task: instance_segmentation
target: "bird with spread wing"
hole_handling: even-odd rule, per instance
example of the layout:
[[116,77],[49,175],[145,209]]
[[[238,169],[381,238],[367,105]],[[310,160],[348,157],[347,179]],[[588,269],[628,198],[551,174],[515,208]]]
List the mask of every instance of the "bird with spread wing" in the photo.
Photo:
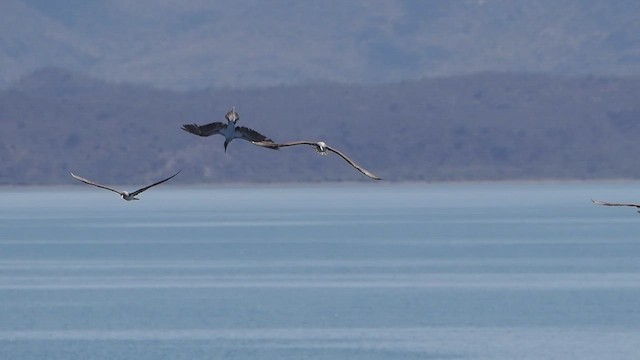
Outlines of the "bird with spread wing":
[[239,114],[235,111],[235,107],[232,108],[225,116],[227,123],[218,122],[214,122],[206,125],[188,124],[183,125],[181,129],[192,134],[204,137],[206,137],[217,134],[221,135],[225,137],[224,146],[225,152],[230,142],[236,138],[246,140],[253,143],[259,142],[268,143],[273,143],[273,141],[255,130],[245,127],[240,127],[236,126],[236,122],[239,121]]
[[357,170],[366,176],[372,179],[377,180],[381,180],[381,178],[362,167],[340,151],[328,145],[324,142],[320,141],[316,142],[312,141],[295,141],[286,143],[262,142],[254,142],[254,144],[265,147],[273,149],[278,149],[284,147],[294,146],[301,145],[306,145],[314,147],[316,151],[321,155],[328,155],[329,152],[332,152],[336,154]]
[[70,173],[72,177],[86,184],[94,186],[114,192],[119,194],[122,199],[127,201],[136,200],[140,200],[136,196],[152,187],[163,183],[171,179],[177,175],[182,171],[180,170],[169,177],[165,179],[144,187],[130,193],[126,191],[122,191],[103,185],[94,182],[85,178],[78,176],[71,172]]

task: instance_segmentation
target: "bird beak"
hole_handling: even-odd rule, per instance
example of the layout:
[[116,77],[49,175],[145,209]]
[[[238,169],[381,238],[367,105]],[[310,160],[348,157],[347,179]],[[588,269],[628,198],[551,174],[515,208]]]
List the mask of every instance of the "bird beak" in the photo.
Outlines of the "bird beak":
[[225,154],[227,149],[228,144],[229,143],[225,141],[224,144],[224,146]]

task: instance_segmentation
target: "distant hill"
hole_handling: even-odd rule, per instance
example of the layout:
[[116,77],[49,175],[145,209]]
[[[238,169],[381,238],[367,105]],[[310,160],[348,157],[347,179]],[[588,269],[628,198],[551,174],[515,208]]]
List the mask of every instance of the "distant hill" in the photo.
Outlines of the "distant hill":
[[0,4],[0,88],[42,67],[62,67],[108,81],[139,83],[161,88],[188,90],[192,89],[289,85],[313,82],[379,83],[495,71],[548,73],[558,75],[640,75],[640,1],[562,0],[513,1],[509,0],[440,0],[418,1],[396,0],[362,0],[313,2],[284,0],[200,1],[113,0],[93,1],[2,0]]
[[0,92],[0,184],[65,184],[71,182],[68,171],[111,184],[130,182],[138,184],[161,178],[178,169],[184,169],[176,183],[307,181],[370,181],[335,156],[320,157],[310,148],[291,148],[274,151],[257,147],[242,141],[233,142],[225,154],[221,137],[200,138],[179,130],[182,124],[219,121],[233,104],[237,107],[242,125],[251,127],[278,141],[305,139],[325,141],[344,151],[364,166],[389,181],[433,181],[464,180],[640,178],[640,161],[636,153],[640,136],[640,79],[585,77],[575,78],[493,73],[369,86],[323,84],[240,90],[215,90],[184,92],[162,91],[132,85],[107,83],[57,69],[44,69],[24,78],[9,89]]

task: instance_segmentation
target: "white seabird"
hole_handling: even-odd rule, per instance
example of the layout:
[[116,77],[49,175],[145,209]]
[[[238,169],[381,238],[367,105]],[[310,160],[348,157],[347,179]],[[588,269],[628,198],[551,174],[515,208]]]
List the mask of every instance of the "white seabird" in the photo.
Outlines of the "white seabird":
[[150,188],[165,182],[171,179],[177,175],[182,171],[180,169],[178,172],[171,176],[163,180],[157,182],[153,184],[146,186],[131,193],[124,191],[120,191],[94,182],[85,178],[76,175],[70,172],[71,176],[80,181],[87,184],[108,190],[118,193],[123,200],[131,201],[132,200],[140,200],[136,196]]
[[[592,202],[597,205],[610,206],[619,206],[634,207],[640,209],[640,204],[638,203],[617,203],[605,202],[592,199],[591,200]],[[640,210],[637,211],[640,212]]]
[[282,147],[286,147],[300,145],[308,145],[314,147],[317,152],[321,155],[328,155],[328,152],[332,152],[340,156],[348,163],[363,174],[372,179],[377,180],[381,180],[381,178],[365,169],[356,163],[340,151],[336,149],[331,147],[324,142],[320,141],[319,142],[309,141],[296,141],[292,142],[284,143],[262,142],[254,142],[254,144],[265,147],[273,149],[278,149]]
[[249,141],[253,143],[260,142],[269,143],[273,143],[273,141],[265,136],[254,130],[246,127],[237,127],[236,123],[239,119],[239,114],[235,111],[235,107],[232,108],[225,116],[227,124],[220,122],[214,122],[206,125],[188,124],[183,125],[181,129],[195,135],[206,137],[216,134],[219,134],[225,137],[224,148],[226,153],[227,146],[232,140],[237,138]]

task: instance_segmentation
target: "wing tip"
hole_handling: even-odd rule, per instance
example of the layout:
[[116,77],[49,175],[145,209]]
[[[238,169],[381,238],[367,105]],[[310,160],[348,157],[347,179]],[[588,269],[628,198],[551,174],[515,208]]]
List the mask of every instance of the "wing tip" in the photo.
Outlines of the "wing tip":
[[192,134],[199,135],[200,135],[201,132],[198,125],[196,124],[183,124],[181,128],[182,130]]
[[382,178],[366,170],[362,171],[362,173],[368,177],[374,180],[383,180]]

